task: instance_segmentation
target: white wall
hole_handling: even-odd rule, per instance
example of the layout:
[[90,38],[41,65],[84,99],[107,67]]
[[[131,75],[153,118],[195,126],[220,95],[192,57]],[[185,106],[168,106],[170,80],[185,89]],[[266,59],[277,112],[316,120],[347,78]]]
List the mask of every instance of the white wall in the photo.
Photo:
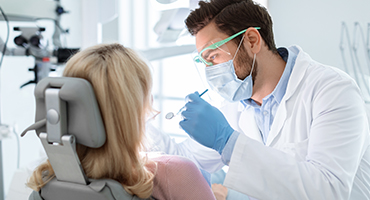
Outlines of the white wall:
[[17,137],[20,138],[20,166],[24,167],[39,158],[42,149],[41,144],[35,136],[35,132],[30,132],[23,138],[19,137],[19,133],[34,122],[34,107],[35,105],[33,97],[33,93],[34,85],[29,85],[20,90],[20,86],[33,78],[32,72],[28,72],[28,68],[33,67],[34,63],[34,57],[17,56],[11,57],[6,56],[1,69],[0,83],[1,111],[1,123],[13,126],[18,135],[13,134],[8,138],[2,140],[3,171],[4,185],[4,191],[7,195],[13,175],[17,168],[17,158],[18,154],[17,143]]
[[339,47],[340,41],[341,23],[345,22],[349,29],[351,40],[353,37],[354,22],[359,22],[366,33],[367,29],[367,23],[370,23],[370,1],[366,0],[325,0],[327,1],[319,0],[270,0],[268,3],[270,15],[273,17],[276,46],[288,46],[296,44],[302,47],[304,51],[308,52],[312,58],[322,63],[338,67],[343,69],[343,63]]

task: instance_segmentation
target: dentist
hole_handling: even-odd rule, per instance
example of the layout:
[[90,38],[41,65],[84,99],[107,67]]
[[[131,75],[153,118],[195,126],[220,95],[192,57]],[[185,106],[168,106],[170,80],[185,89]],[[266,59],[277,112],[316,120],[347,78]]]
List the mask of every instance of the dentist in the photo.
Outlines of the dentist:
[[185,21],[190,33],[196,37],[196,45],[198,54],[193,61],[203,64],[209,86],[230,102],[219,110],[200,98],[198,92],[188,95],[186,110],[182,112],[183,120],[179,124],[192,138],[201,144],[218,152],[223,162],[229,166],[224,185],[257,199],[370,199],[370,140],[368,123],[364,102],[355,81],[343,72],[335,68],[321,64],[313,60],[298,46],[276,49],[273,35],[272,20],[266,9],[250,0],[212,0],[208,2],[199,1],[200,7],[191,13]]

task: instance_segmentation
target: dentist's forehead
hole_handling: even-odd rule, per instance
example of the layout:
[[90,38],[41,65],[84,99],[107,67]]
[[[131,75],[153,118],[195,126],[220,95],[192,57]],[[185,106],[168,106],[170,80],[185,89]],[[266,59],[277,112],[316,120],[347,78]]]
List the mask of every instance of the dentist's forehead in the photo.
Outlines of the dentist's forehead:
[[213,43],[223,39],[225,39],[229,36],[228,35],[219,31],[214,23],[210,23],[202,29],[196,34],[196,47],[198,52],[207,47]]

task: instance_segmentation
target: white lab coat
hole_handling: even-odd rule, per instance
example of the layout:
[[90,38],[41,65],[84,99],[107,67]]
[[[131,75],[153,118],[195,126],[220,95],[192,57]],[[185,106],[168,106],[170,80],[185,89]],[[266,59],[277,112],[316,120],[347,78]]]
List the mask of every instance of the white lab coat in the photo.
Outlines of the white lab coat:
[[244,108],[240,103],[231,103],[222,109],[231,126],[240,133],[235,145],[229,166],[224,185],[258,199],[275,199],[284,200],[303,199],[326,200],[351,199],[355,200],[370,199],[370,141],[368,124],[363,100],[356,84],[348,75],[337,69],[323,65],[314,61],[296,45],[289,48],[298,54],[297,59],[288,83],[286,92],[276,113],[266,144],[262,143],[261,135],[255,122],[253,109]]

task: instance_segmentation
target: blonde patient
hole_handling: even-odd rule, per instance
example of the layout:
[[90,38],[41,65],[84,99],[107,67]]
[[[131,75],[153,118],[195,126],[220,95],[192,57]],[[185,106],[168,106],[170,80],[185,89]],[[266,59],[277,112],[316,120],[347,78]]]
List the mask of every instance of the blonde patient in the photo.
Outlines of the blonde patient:
[[[107,137],[106,142],[102,147],[95,149],[81,145],[77,145],[77,152],[86,175],[90,178],[97,179],[113,179],[119,182],[127,192],[140,198],[171,199],[215,199],[209,186],[197,167],[189,160],[183,157],[166,155],[150,158],[141,152],[145,151],[144,144],[146,119],[154,113],[151,104],[151,95],[152,79],[150,69],[146,64],[134,51],[119,44],[101,44],[86,49],[76,54],[67,62],[63,76],[83,78],[90,82],[94,90],[98,102],[105,127]],[[54,171],[48,161],[38,166],[26,184],[37,192],[55,176]]]

